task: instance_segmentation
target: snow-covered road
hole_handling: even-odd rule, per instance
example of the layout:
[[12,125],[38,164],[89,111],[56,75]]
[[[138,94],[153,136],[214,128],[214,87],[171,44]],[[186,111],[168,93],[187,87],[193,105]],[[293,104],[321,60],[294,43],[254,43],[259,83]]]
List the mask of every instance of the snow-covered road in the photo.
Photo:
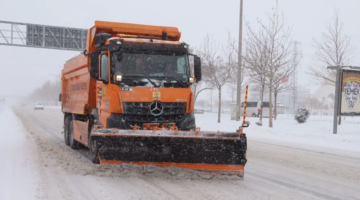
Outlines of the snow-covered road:
[[[0,114],[0,127],[10,127],[1,132],[0,149],[3,156],[0,173],[0,199],[22,199],[26,196],[30,199],[190,199],[360,199],[360,155],[339,150],[335,152],[321,148],[312,148],[299,145],[288,145],[284,143],[279,145],[258,140],[250,140],[248,144],[248,162],[245,168],[245,177],[243,181],[236,177],[216,176],[205,173],[189,170],[182,170],[174,168],[160,168],[149,166],[145,167],[129,165],[93,165],[87,157],[87,151],[83,149],[75,151],[66,146],[63,141],[62,128],[63,117],[59,109],[34,110],[30,107],[15,107],[13,113],[10,108],[5,108]],[[16,119],[15,113],[20,120]]]

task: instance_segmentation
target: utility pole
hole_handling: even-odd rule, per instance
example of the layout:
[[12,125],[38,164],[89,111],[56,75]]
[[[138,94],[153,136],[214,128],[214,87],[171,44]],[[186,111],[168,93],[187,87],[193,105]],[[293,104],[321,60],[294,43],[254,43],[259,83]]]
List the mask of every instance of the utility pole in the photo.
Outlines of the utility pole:
[[238,69],[237,88],[237,100],[236,105],[237,103],[236,117],[236,121],[240,121],[241,102],[241,74],[242,60],[241,55],[242,57],[242,28],[243,4],[243,0],[240,0],[240,5],[239,30],[239,39],[238,58]]
[[292,85],[293,89],[293,112],[295,116],[297,108],[298,101],[297,103],[298,97],[298,80],[297,65],[296,67],[297,63],[296,64],[298,57],[298,50],[297,45],[300,43],[296,41],[294,43],[294,53],[293,51],[294,57],[293,64],[296,69],[295,70],[293,73]]
[[339,112],[339,97],[340,83],[341,67],[338,67],[336,70],[336,76],[335,91],[334,108],[333,125],[333,134],[337,134],[337,119]]
[[211,111],[209,112],[212,112],[212,108],[213,100],[212,102],[213,94],[213,89],[211,89],[211,100],[210,109]]

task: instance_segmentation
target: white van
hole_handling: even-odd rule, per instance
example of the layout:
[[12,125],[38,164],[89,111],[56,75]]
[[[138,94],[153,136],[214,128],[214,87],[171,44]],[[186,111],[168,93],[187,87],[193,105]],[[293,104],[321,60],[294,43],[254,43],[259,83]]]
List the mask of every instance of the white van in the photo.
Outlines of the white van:
[[[256,102],[247,102],[246,115],[247,116],[255,117],[259,117],[260,116],[260,112],[259,112],[261,108],[260,103],[260,101]],[[263,117],[269,117],[269,102],[263,102]],[[241,105],[241,116],[243,116],[244,110],[244,102],[242,102]],[[274,107],[273,108],[274,110]],[[274,111],[273,112],[274,114]]]
[[43,103],[39,102],[37,102],[34,107],[35,110],[39,109],[44,110],[44,106]]
[[[260,116],[258,115],[259,113],[258,114],[259,105],[258,107],[259,103],[257,102],[247,102],[246,116],[256,117]],[[241,106],[240,116],[243,116],[244,112],[244,101],[243,103],[242,101]]]

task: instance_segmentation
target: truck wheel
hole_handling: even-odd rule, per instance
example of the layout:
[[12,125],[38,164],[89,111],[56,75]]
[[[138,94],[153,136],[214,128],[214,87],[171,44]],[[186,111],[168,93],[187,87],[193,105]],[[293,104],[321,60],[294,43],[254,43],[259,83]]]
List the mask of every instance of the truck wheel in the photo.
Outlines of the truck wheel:
[[100,161],[98,155],[98,150],[96,140],[91,140],[91,138],[88,140],[90,140],[89,145],[89,153],[91,161],[95,164],[100,164]]
[[[238,175],[238,177],[239,177],[241,181],[244,181],[244,174],[242,175]],[[244,173],[245,173],[245,172],[244,171]]]
[[73,120],[70,121],[69,132],[69,139],[70,147],[73,149],[78,149],[80,145],[79,144],[74,138],[73,122]]
[[71,117],[67,116],[65,119],[64,126],[64,140],[66,145],[69,146],[70,144],[69,133],[69,129],[70,125]]

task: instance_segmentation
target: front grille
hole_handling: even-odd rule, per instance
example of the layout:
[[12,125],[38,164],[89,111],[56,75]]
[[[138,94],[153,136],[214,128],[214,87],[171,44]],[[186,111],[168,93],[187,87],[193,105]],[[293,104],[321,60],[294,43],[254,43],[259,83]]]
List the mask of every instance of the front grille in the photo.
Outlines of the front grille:
[[133,102],[127,102],[123,103],[124,111],[125,111],[123,116],[126,123],[133,125],[140,125],[140,126],[144,123],[176,123],[180,122],[186,113],[186,103],[162,103],[160,102],[163,107],[163,112],[159,115],[153,115],[150,110],[150,105],[154,102],[145,102],[141,103]]
[[[150,111],[150,104],[154,103],[152,102],[140,102],[142,103],[136,102],[125,102],[127,103],[123,103],[124,110],[126,115],[153,115]],[[159,102],[161,103],[163,107],[163,111],[160,115],[160,116],[169,115],[174,115],[185,114],[186,112],[186,103],[163,103]]]
[[141,125],[144,123],[176,123],[180,122],[184,115],[166,115],[162,116],[144,115],[140,115],[142,116],[136,115],[124,115],[124,120],[128,123],[132,125]]

